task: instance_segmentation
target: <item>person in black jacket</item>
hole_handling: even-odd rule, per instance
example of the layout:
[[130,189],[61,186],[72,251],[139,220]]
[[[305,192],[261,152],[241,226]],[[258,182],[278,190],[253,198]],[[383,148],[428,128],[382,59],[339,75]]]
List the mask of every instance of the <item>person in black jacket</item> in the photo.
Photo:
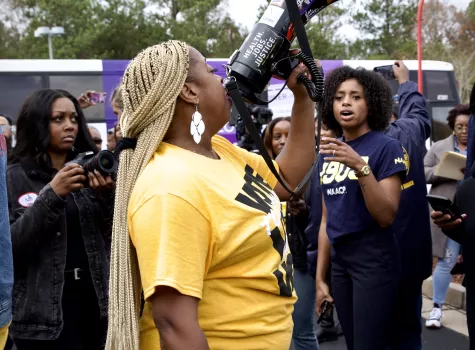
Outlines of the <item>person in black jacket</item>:
[[110,249],[114,182],[109,176],[105,178],[98,172],[85,173],[84,169],[76,163],[69,163],[81,152],[98,152],[88,131],[84,115],[77,100],[66,91],[46,89],[35,92],[24,103],[17,122],[17,143],[11,155],[11,164],[7,170],[8,203],[10,216],[14,266],[13,317],[11,331],[18,350],[101,349],[105,343],[107,312]]
[[[293,264],[294,272],[294,286],[297,292],[298,300],[294,307],[294,311],[292,315],[294,326],[292,338],[295,350],[319,350],[318,342],[315,331],[314,313],[315,291],[315,285],[314,280],[308,271],[307,260],[307,248],[309,244],[308,240],[305,234],[305,230],[308,220],[308,211],[303,198],[283,204],[285,212],[286,227]],[[264,137],[264,143],[269,153],[273,160],[278,156],[286,144],[290,129],[290,118],[284,118],[280,117],[272,120],[267,127]]]
[[402,188],[398,214],[393,224],[395,234],[398,240],[401,259],[401,278],[395,315],[393,317],[392,337],[390,350],[418,350],[422,348],[421,334],[422,282],[432,274],[432,249],[429,211],[426,199],[427,191],[423,161],[426,151],[425,141],[431,136],[430,119],[424,96],[418,92],[417,84],[409,80],[409,70],[402,61],[396,61],[393,66],[394,74],[399,84],[398,94],[399,100],[399,112],[398,119],[390,123],[385,131],[386,135],[399,141],[405,150],[407,173]]
[[458,187],[456,195],[455,202],[462,213],[462,219],[454,219],[447,215],[441,212],[432,212],[431,216],[435,224],[439,226],[447,236],[461,245],[465,271],[466,296],[467,304],[466,308],[467,312],[467,322],[470,339],[470,350],[475,350],[475,343],[474,339],[475,333],[475,284],[474,271],[475,263],[474,259],[475,255],[475,204],[473,199],[475,195],[475,163],[471,169],[472,176],[465,179],[463,183]]
[[465,278],[467,306],[467,321],[470,340],[470,350],[475,350],[475,290],[475,263],[474,259],[475,255],[475,204],[473,199],[475,196],[475,123],[475,83],[471,92],[470,105],[470,123],[468,137],[467,160],[465,172],[465,181],[458,187],[455,199],[456,204],[462,214],[463,219],[457,218],[451,218],[450,215],[445,215],[441,212],[432,212],[431,216],[435,224],[439,226],[447,236],[461,245],[465,271]]
[[471,169],[473,164],[475,164],[475,84],[474,84],[471,92],[470,103],[469,102],[470,108],[470,114],[468,135],[469,135],[468,139],[467,150],[467,162],[465,170],[465,179],[471,178]]

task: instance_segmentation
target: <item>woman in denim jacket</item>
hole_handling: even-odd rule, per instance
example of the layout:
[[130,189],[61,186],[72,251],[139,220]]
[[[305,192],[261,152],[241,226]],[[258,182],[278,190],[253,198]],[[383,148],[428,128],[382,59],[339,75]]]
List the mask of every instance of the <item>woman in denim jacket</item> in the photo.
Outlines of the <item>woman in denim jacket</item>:
[[5,177],[7,158],[7,146],[5,138],[0,127],[0,253],[0,327],[0,349],[4,349],[8,333],[8,326],[11,321],[11,305],[13,281],[13,270],[12,251],[10,233],[8,222],[8,214],[7,197]]
[[10,218],[14,265],[13,319],[11,330],[18,350],[31,349],[73,349],[101,349],[105,341],[107,312],[111,224],[113,197],[113,179],[98,172],[86,172],[79,164],[69,162],[82,152],[98,152],[89,133],[84,115],[76,99],[66,91],[46,89],[35,92],[24,103],[17,122],[17,140],[7,172],[8,200]]

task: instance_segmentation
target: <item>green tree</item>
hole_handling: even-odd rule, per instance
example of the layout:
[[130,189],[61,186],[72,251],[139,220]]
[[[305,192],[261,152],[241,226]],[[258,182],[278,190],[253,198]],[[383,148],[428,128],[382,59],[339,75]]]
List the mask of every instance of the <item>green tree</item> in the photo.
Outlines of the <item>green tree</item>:
[[467,13],[468,17],[469,18],[474,21],[475,21],[475,0],[472,0],[469,5],[467,9]]
[[2,22],[0,22],[0,41],[3,47],[0,51],[0,59],[15,58],[18,48],[20,37],[19,33],[13,28],[7,26]]
[[429,59],[446,61],[453,64],[456,77],[460,90],[462,101],[468,102],[470,92],[475,81],[475,45],[475,21],[473,15],[474,2],[469,6],[465,12],[461,11],[454,6],[445,3],[439,0],[432,0],[424,6],[423,48],[423,59]]
[[245,30],[236,25],[232,19],[227,15],[225,9],[226,1],[218,0],[198,0],[194,1],[186,0],[157,0],[154,2],[159,6],[160,12],[165,14],[162,17],[170,37],[184,41],[197,49],[207,57],[229,57],[240,45],[247,34]]
[[314,56],[320,59],[342,59],[347,57],[347,48],[349,44],[340,38],[337,34],[337,32],[341,25],[341,18],[345,11],[341,8],[334,4],[326,8],[315,16],[307,26],[306,28],[309,41]]
[[259,21],[265,12],[269,5],[268,3],[264,3],[259,6],[256,20],[256,24]]
[[16,0],[14,5],[17,10],[21,10],[26,27],[23,31],[17,55],[18,58],[48,58],[48,45],[46,37],[35,38],[34,33],[35,29],[41,26],[61,26],[65,28],[66,35],[53,38],[54,58],[108,58],[112,59],[131,58],[140,50],[147,46],[167,38],[166,31],[158,23],[147,16],[144,11],[146,5],[145,1],[111,0],[107,2],[96,0]]
[[[242,41],[246,33],[233,22],[229,16],[222,16],[219,7],[222,0],[39,0],[2,0],[10,6],[0,7],[0,40],[9,46],[16,45],[14,49],[2,51],[1,57],[30,58],[48,58],[48,46],[46,37],[34,38],[34,31],[39,26],[64,26],[66,36],[53,38],[54,58],[113,59],[126,59],[134,57],[139,51],[146,47],[168,39],[176,39],[186,41],[209,57],[228,57]],[[14,27],[5,25],[13,22],[7,18],[9,11],[15,11],[21,17]]]
[[[392,59],[399,58],[403,56],[415,56],[416,49],[416,45],[413,34],[417,11],[417,4],[415,0],[403,0],[399,1],[387,0],[366,0],[360,5],[365,10],[358,10],[353,17],[352,24],[361,32],[363,39],[360,39],[357,46],[352,48],[354,53],[360,58],[383,59]],[[360,52],[356,52],[357,48]]]

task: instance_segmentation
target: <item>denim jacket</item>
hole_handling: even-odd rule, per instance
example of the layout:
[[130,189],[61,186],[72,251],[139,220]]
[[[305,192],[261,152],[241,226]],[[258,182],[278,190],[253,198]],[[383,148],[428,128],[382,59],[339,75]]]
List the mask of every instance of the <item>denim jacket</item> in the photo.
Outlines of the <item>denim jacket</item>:
[[6,326],[10,323],[12,316],[12,300],[13,278],[13,270],[12,249],[10,233],[10,228],[8,224],[8,208],[7,195],[6,180],[5,176],[6,172],[7,154],[7,149],[5,139],[0,130],[0,329]]
[[[15,280],[13,292],[13,321],[10,329],[13,336],[21,339],[42,340],[53,340],[58,338],[63,326],[63,320],[61,303],[64,284],[67,245],[66,200],[56,195],[49,184],[53,177],[52,173],[45,172],[33,159],[25,158],[19,162],[9,165],[7,171],[8,200],[15,271]],[[82,233],[89,264],[90,272],[96,293],[102,319],[107,317],[109,270],[112,217],[113,193],[101,194],[88,188],[72,193],[74,200],[78,207]]]

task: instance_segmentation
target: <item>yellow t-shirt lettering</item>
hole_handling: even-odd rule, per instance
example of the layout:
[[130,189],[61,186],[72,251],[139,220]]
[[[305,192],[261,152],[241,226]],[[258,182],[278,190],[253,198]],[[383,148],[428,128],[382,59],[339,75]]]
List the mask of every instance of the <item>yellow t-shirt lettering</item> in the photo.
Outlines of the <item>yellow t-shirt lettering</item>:
[[[213,147],[221,160],[212,160],[169,144],[162,144],[138,180],[129,203],[129,225],[131,238],[137,253],[145,299],[150,299],[158,286],[169,286],[183,294],[200,299],[198,310],[199,323],[205,334],[211,349],[236,350],[269,349],[288,350],[292,334],[292,311],[296,299],[293,283],[293,270],[288,242],[282,223],[281,204],[273,189],[278,183],[261,157],[235,147],[222,137],[213,137]],[[151,306],[147,301],[140,324],[141,334],[141,350],[160,350],[159,335],[152,317]]]

